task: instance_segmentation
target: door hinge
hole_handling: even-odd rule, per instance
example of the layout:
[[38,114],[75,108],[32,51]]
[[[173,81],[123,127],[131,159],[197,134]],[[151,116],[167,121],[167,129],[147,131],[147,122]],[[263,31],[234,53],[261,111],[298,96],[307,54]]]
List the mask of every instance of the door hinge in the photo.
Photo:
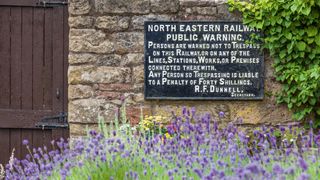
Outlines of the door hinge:
[[68,128],[69,126],[67,119],[67,113],[63,112],[61,112],[61,113],[55,116],[47,117],[45,117],[38,122],[37,122],[35,126],[39,128],[46,129],[64,128]]
[[45,0],[39,0],[39,3],[38,1],[37,6],[44,7],[52,7],[59,6],[68,5],[68,1],[61,1]]

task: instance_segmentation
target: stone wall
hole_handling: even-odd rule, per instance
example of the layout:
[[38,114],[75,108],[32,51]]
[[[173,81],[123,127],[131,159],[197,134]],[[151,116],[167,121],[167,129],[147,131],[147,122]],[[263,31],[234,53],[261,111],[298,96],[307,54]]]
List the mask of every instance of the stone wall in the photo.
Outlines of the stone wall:
[[206,20],[210,21],[221,20],[241,20],[239,14],[230,14],[224,0],[70,0],[69,13],[70,36],[69,73],[68,79],[69,85],[69,119],[71,131],[71,136],[77,136],[85,134],[86,126],[93,128],[97,126],[98,114],[108,121],[114,119],[117,107],[126,102],[127,114],[133,124],[139,120],[141,108],[144,114],[160,114],[165,116],[170,115],[170,111],[180,112],[182,106],[196,107],[198,111],[211,113],[216,118],[221,110],[225,113],[225,118],[218,118],[225,123],[242,118],[244,124],[275,124],[291,121],[291,115],[284,106],[276,105],[274,94],[279,90],[280,85],[275,82],[270,58],[265,57],[265,97],[263,101],[165,101],[161,100],[145,101],[143,92],[144,74],[144,38],[143,25],[145,20]]

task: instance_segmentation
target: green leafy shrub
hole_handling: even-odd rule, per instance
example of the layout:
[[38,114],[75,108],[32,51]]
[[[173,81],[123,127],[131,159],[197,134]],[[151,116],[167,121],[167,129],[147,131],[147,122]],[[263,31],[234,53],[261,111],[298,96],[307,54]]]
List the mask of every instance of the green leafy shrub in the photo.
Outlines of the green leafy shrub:
[[320,20],[320,0],[255,0],[249,1],[229,0],[230,11],[238,10],[243,13],[243,23],[249,26],[263,31],[264,37],[261,38],[264,43],[264,48],[268,49],[271,55],[274,59],[274,66],[276,74],[276,79],[282,83],[283,87],[277,98],[277,103],[286,103],[289,109],[294,110],[294,119],[301,120],[315,113],[315,126],[320,127]]

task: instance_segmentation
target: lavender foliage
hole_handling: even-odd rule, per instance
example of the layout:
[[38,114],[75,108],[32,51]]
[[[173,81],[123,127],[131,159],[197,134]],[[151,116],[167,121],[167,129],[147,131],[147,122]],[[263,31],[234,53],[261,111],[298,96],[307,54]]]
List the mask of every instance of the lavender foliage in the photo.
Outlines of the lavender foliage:
[[[22,142],[31,153],[21,160],[16,159],[6,166],[6,179],[138,179],[203,179],[207,180],[222,179],[233,179],[237,180],[248,179],[318,179],[320,175],[320,134],[300,132],[296,139],[281,139],[274,133],[277,129],[264,127],[249,134],[244,132],[239,127],[230,123],[225,127],[219,127],[217,122],[208,114],[202,115],[197,115],[193,107],[190,111],[184,107],[182,116],[173,118],[171,123],[168,127],[169,136],[159,133],[148,134],[136,131],[128,133],[115,129],[101,128],[101,132],[90,131],[88,137],[75,140],[71,143],[63,140],[51,143],[56,144],[56,149],[48,152],[47,147],[30,150],[27,139]],[[292,127],[288,128],[281,126],[278,131],[284,135],[286,131],[292,131]],[[218,116],[223,117],[224,113],[220,112]]]

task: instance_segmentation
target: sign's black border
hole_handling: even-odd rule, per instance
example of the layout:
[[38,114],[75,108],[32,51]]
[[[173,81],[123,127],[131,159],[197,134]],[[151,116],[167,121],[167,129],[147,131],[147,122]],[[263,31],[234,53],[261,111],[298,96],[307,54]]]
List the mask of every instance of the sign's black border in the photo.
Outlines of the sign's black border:
[[[265,60],[264,55],[264,51],[262,51],[263,60],[261,63],[262,70],[263,72],[261,78],[262,78],[261,85],[261,91],[262,95],[258,97],[249,97],[251,98],[245,97],[237,97],[233,98],[227,97],[200,97],[202,96],[196,97],[147,97],[146,94],[146,85],[147,81],[146,74],[146,70],[144,70],[144,89],[143,87],[144,93],[144,99],[147,100],[200,100],[219,100],[238,101],[236,100],[246,101],[263,100],[264,98],[264,90],[265,70],[265,66],[264,62]],[[188,20],[184,21],[144,21],[144,69],[146,66],[146,48],[147,50],[146,35],[147,31],[146,24],[149,23],[190,23],[194,22],[199,23],[208,23],[212,22],[217,23],[244,23],[241,21],[232,21],[218,20],[214,21],[194,20]]]

